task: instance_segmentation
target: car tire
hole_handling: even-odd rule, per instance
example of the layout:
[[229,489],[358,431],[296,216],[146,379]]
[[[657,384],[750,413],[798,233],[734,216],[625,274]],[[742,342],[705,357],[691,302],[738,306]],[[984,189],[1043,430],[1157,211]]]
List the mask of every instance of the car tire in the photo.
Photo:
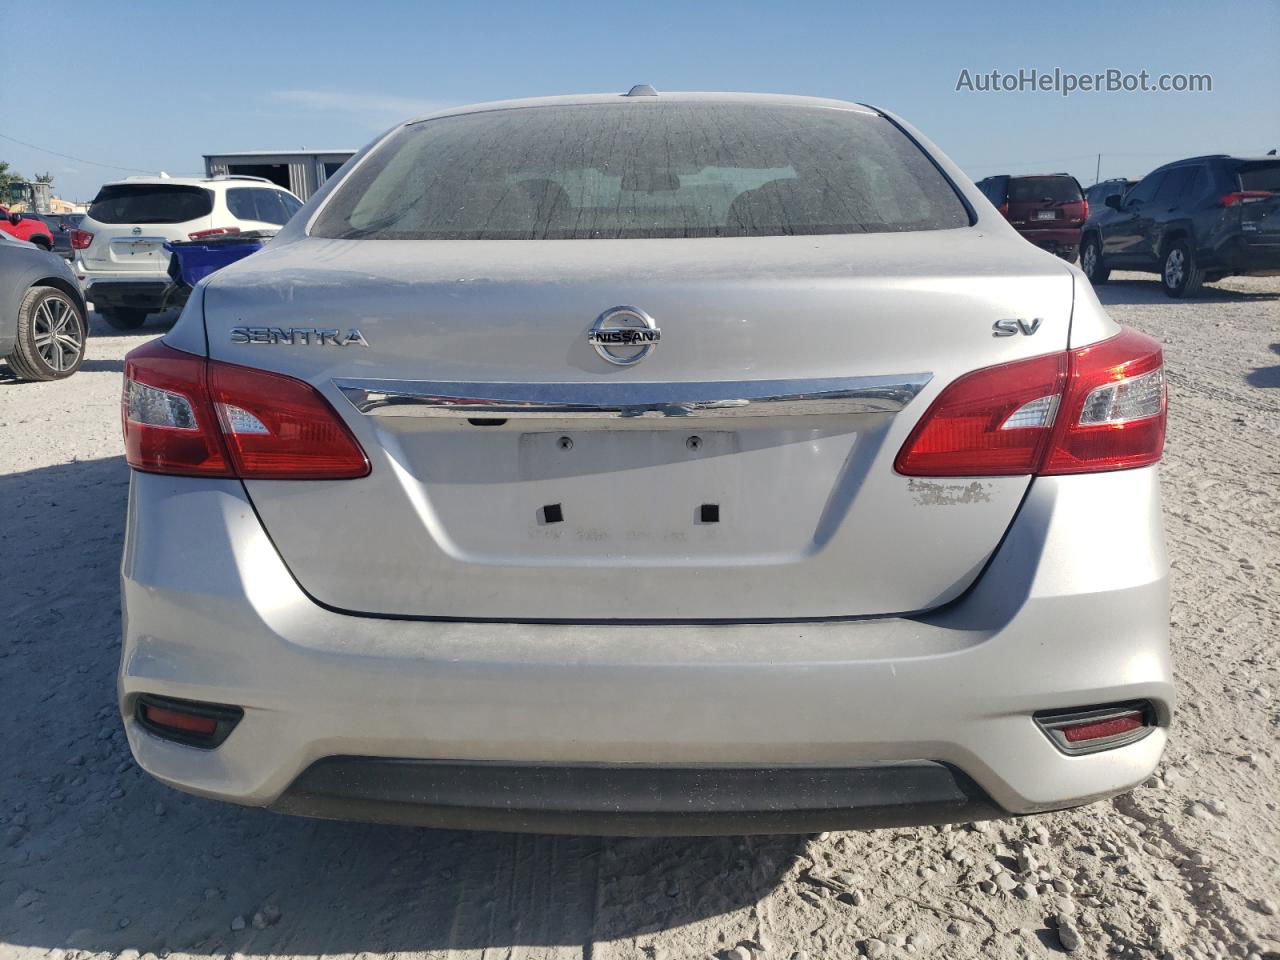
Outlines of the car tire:
[[62,379],[76,372],[83,362],[88,329],[85,316],[75,298],[62,290],[46,286],[37,286],[30,289],[19,307],[15,350],[6,358],[11,371],[22,380],[45,381]]
[[1173,298],[1184,298],[1193,297],[1199,292],[1204,280],[1204,272],[1196,263],[1194,252],[1186,239],[1178,239],[1168,246],[1162,261],[1161,272],[1161,283],[1167,295]]
[[147,311],[134,308],[116,308],[107,310],[99,309],[97,312],[108,325],[115,329],[125,331],[137,329],[143,325],[147,316]]
[[1102,256],[1100,244],[1096,235],[1087,236],[1081,245],[1080,258],[1080,265],[1082,270],[1093,285],[1100,285],[1107,282],[1111,269],[1105,265]]

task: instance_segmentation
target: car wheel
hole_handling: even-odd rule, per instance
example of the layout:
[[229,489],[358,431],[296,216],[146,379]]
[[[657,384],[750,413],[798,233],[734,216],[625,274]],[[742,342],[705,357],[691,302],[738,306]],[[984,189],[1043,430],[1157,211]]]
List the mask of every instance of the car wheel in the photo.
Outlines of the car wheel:
[[78,370],[83,360],[87,333],[87,320],[73,297],[61,290],[45,286],[37,286],[30,289],[19,308],[15,351],[6,359],[13,373],[23,380],[46,381],[66,378]]
[[1099,241],[1095,235],[1087,237],[1081,247],[1080,262],[1081,268],[1092,284],[1097,285],[1105,283],[1109,279],[1110,269],[1103,263]]
[[109,310],[97,310],[99,314],[108,325],[118,330],[133,330],[143,326],[148,313],[144,310],[133,308],[118,308]]
[[1204,281],[1204,272],[1196,264],[1194,254],[1187,240],[1179,239],[1169,246],[1165,254],[1162,267],[1161,278],[1162,285],[1167,295],[1174,298],[1183,298],[1195,296]]

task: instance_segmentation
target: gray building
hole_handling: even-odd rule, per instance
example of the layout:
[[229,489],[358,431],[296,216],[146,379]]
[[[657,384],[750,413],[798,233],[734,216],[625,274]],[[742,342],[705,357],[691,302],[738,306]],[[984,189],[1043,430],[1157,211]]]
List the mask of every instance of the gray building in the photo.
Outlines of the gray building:
[[263,177],[289,190],[304,202],[354,154],[355,150],[300,150],[296,151],[253,151],[204,155],[206,176],[231,175],[242,175]]

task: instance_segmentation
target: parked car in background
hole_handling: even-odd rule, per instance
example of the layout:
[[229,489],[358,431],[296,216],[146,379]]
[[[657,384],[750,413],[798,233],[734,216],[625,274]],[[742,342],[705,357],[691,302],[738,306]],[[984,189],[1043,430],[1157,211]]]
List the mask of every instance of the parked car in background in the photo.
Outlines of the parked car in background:
[[1080,228],[1088,217],[1089,206],[1085,201],[1081,187],[1074,177],[1064,173],[1047,175],[998,175],[985,178],[976,185],[1025,239],[1070,261],[1076,258],[1080,237]]
[[1280,160],[1274,157],[1248,158],[1213,155],[1173,162],[1154,171],[1121,196],[1108,196],[1105,207],[1090,220],[1081,238],[1081,267],[1094,284],[1105,283],[1114,268],[1159,273],[1165,293],[1174,298],[1194,296],[1203,284],[1234,275],[1280,275]]
[[52,214],[42,215],[42,219],[53,228],[53,251],[69,260],[74,258],[74,250],[70,243],[72,231],[78,228],[85,215],[81,213],[71,214]]
[[52,251],[69,260],[73,258],[73,249],[70,242],[72,230],[76,228],[83,218],[84,214],[37,214],[25,212],[22,215],[24,219],[36,220],[44,224],[52,238]]
[[52,250],[54,243],[52,228],[36,215],[9,210],[7,206],[0,206],[0,232],[19,240],[32,243],[46,250]]
[[75,276],[64,258],[20,241],[6,233],[0,233],[0,356],[19,379],[43,381],[65,378],[78,370],[83,360],[88,329],[86,306]]
[[1096,216],[1105,206],[1106,197],[1114,195],[1120,196],[1139,181],[1122,178],[1113,178],[1106,180],[1100,181],[1087,188],[1084,193],[1090,216]]
[[133,177],[103,186],[70,240],[76,253],[74,264],[87,298],[106,322],[118,329],[132,329],[142,325],[148,314],[180,305],[186,289],[173,286],[168,272],[170,256],[164,243],[256,230],[278,230],[302,205],[293,194],[260,177],[224,176],[209,178]]
[[721,833],[802,831],[972,819],[1072,806],[1122,791],[1150,776],[1165,745],[1174,700],[1158,472],[1166,417],[1161,345],[1110,320],[1080,273],[1029,246],[922,134],[886,112],[836,100],[737,94],[659,94],[645,89],[455,108],[392,130],[324,186],[266,248],[200,282],[174,328],[126,357],[123,400],[126,458],[133,469],[122,573],[124,639],[117,691],[133,756],[160,781],[210,797],[301,814],[459,827],[608,833]]

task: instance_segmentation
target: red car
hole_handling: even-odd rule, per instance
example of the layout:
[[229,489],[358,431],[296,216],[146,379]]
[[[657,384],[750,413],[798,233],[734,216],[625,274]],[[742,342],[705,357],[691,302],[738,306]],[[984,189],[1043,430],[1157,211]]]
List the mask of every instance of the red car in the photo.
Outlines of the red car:
[[1076,260],[1083,225],[1089,216],[1088,206],[1078,180],[1067,174],[1021,176],[999,175],[985,178],[976,185],[1025,239],[1070,261]]
[[0,206],[0,231],[21,240],[28,241],[48,250],[52,250],[53,240],[49,227],[40,219],[10,211],[6,206]]

